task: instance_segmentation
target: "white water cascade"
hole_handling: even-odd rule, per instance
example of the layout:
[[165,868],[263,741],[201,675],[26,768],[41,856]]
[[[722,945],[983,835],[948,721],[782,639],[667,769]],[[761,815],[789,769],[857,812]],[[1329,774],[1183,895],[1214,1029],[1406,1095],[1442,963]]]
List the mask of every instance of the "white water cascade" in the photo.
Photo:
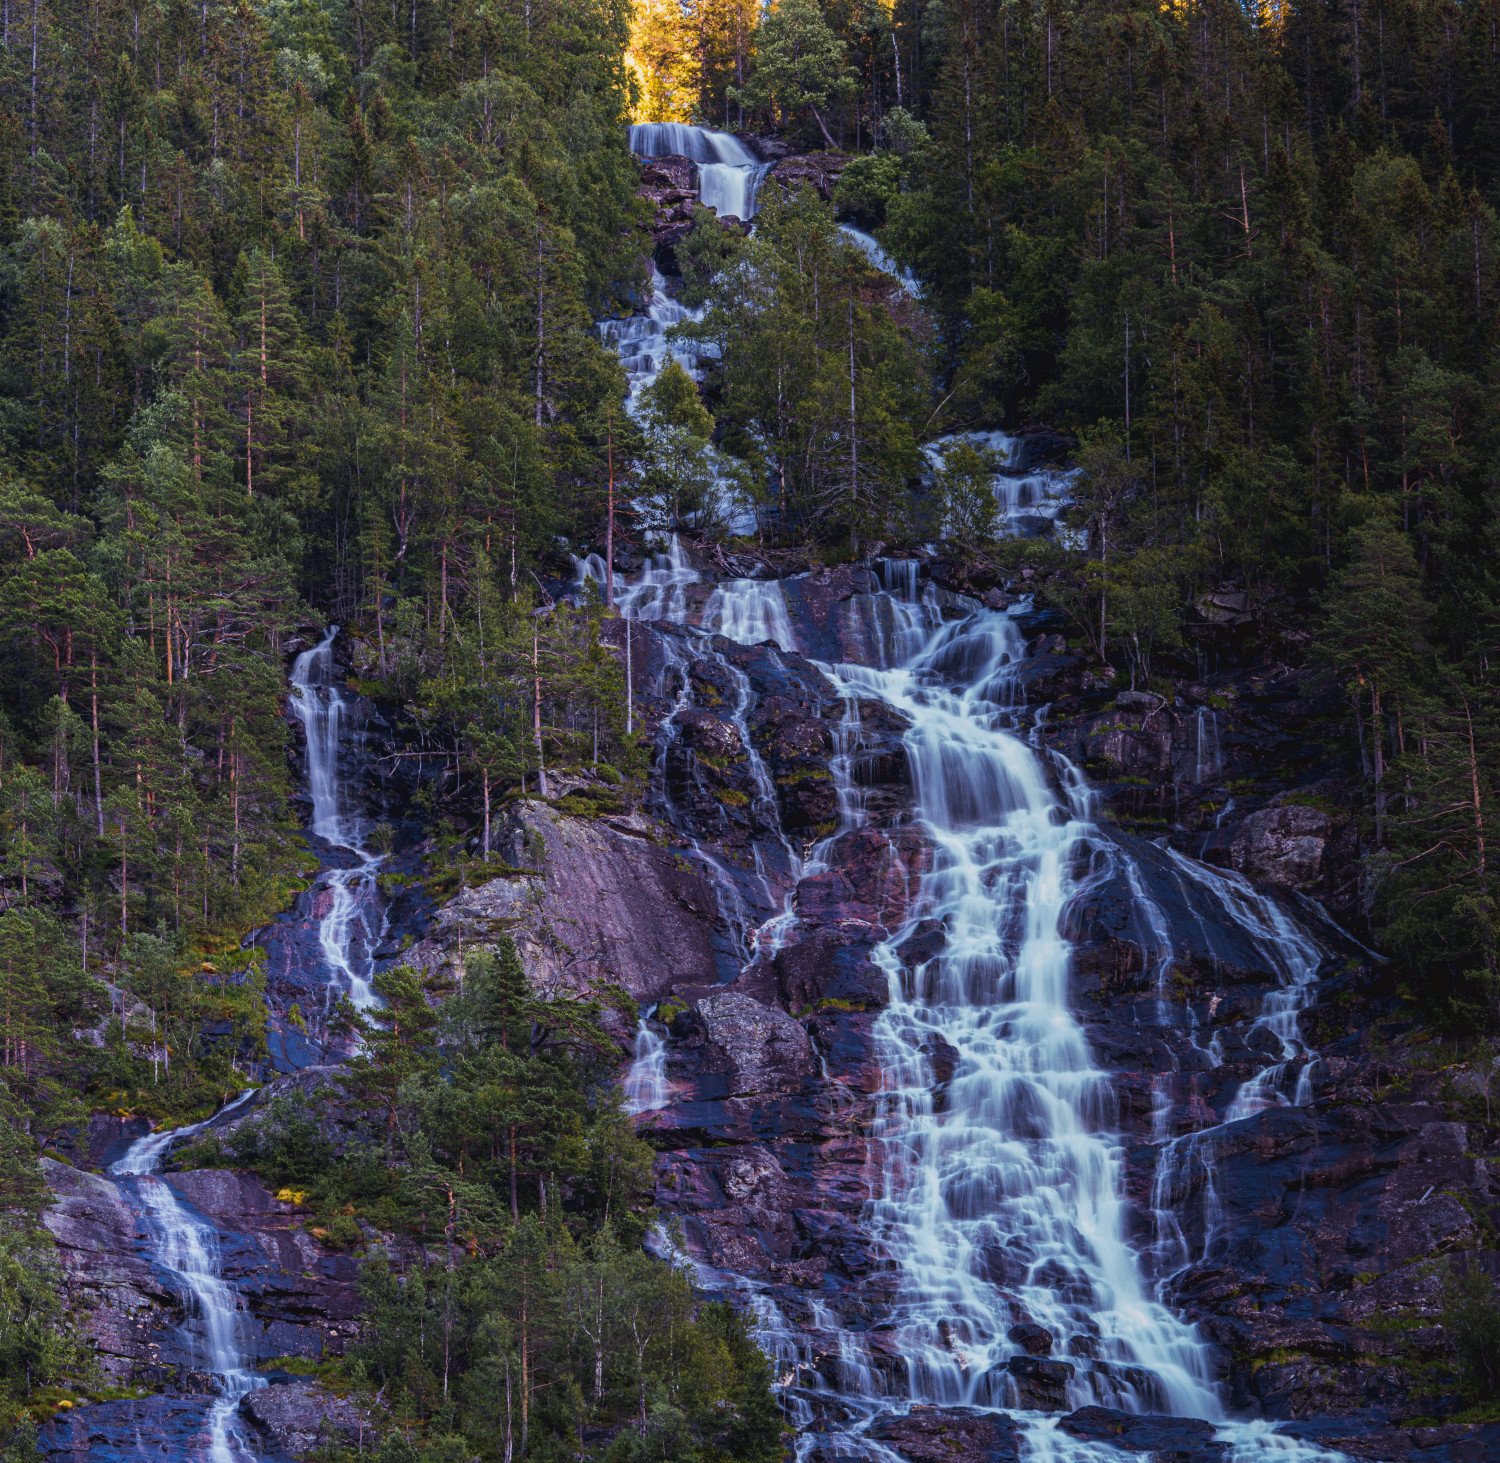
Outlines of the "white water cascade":
[[[139,1200],[153,1246],[154,1258],[170,1277],[189,1314],[188,1326],[195,1358],[215,1380],[216,1393],[206,1416],[201,1457],[209,1463],[253,1463],[256,1453],[236,1417],[241,1398],[267,1383],[251,1369],[242,1335],[240,1300],[223,1278],[216,1230],[183,1202],[159,1172],[169,1147],[208,1126],[201,1122],[186,1128],[150,1134],[136,1141],[109,1171],[127,1182]],[[248,1090],[218,1113],[218,1117],[232,1112],[250,1097]]]
[[[128,1202],[140,1212],[153,1260],[169,1278],[188,1313],[186,1330],[194,1355],[214,1382],[215,1393],[206,1413],[201,1440],[186,1457],[198,1463],[254,1463],[259,1456],[252,1436],[239,1421],[238,1407],[244,1396],[268,1383],[253,1369],[254,1353],[245,1336],[245,1309],[239,1296],[223,1277],[218,1230],[181,1198],[161,1172],[170,1150],[240,1108],[254,1094],[251,1088],[202,1123],[149,1134],[135,1142],[110,1169]],[[339,859],[353,857],[353,865],[327,865],[319,876],[314,900],[328,899],[318,925],[318,943],[330,995],[345,994],[360,1008],[377,1001],[371,983],[376,947],[384,931],[384,915],[376,878],[382,859],[367,847],[368,822],[351,806],[340,758],[358,735],[345,694],[337,683],[332,653],[336,626],[320,643],[297,657],[291,675],[291,706],[306,732],[307,778],[313,813],[308,827]]]
[[1043,467],[1030,471],[1017,466],[1018,440],[1002,431],[975,431],[952,434],[932,441],[922,449],[932,470],[939,469],[954,446],[965,442],[991,455],[997,469],[992,479],[1000,536],[1036,537],[1058,532],[1058,520],[1071,503],[1070,489],[1075,473]]
[[752,645],[769,642],[784,650],[793,650],[796,644],[783,591],[778,581],[741,579],[727,582],[716,587],[704,608],[703,627],[741,644]]
[[330,1003],[337,986],[357,1008],[366,1009],[376,1003],[372,980],[376,948],[385,932],[385,914],[377,880],[383,857],[366,846],[370,830],[367,820],[350,807],[340,763],[346,744],[355,733],[344,694],[337,682],[332,649],[339,628],[335,625],[319,644],[296,657],[291,676],[291,708],[304,728],[312,815],[308,830],[331,846],[338,856],[352,856],[352,865],[327,866],[318,878],[329,899],[318,926],[318,937],[327,969],[335,979],[328,984]]
[[673,327],[698,318],[697,314],[671,297],[667,292],[660,275],[652,263],[649,276],[651,291],[645,311],[631,316],[604,320],[599,326],[601,337],[619,356],[627,377],[626,409],[636,413],[641,393],[657,379],[669,360],[676,359],[695,380],[699,372],[698,360],[706,347],[681,345],[668,336]]
[[[807,1319],[795,1325],[759,1283],[704,1275],[740,1290],[777,1365],[805,1455],[820,1435],[841,1457],[891,1461],[895,1453],[863,1435],[874,1415],[924,1404],[1005,1408],[1020,1422],[1029,1458],[1062,1463],[1118,1463],[1114,1447],[1076,1440],[1058,1429],[1056,1415],[1024,1411],[1011,1362],[1024,1354],[1008,1333],[1022,1318],[1048,1330],[1053,1358],[1070,1364],[1066,1401],[1209,1420],[1233,1463],[1328,1463],[1340,1456],[1226,1414],[1208,1345],[1162,1301],[1129,1235],[1123,1164],[1108,1073],[1098,1068],[1069,1003],[1071,950],[1061,928],[1083,846],[1094,838],[1086,783],[1073,767],[1051,765],[1036,751],[1016,675],[1024,646],[1012,615],[965,604],[946,622],[935,598],[918,596],[915,564],[877,565],[887,590],[867,599],[865,639],[877,664],[824,667],[848,700],[881,699],[907,716],[906,746],[932,858],[904,924],[877,952],[891,997],[874,1030],[884,1081],[873,1130],[877,1175],[863,1221],[894,1269],[896,1286],[876,1332],[844,1325],[828,1298],[811,1301]],[[1306,1102],[1308,1054],[1295,1024],[1320,961],[1315,946],[1276,904],[1246,883],[1170,852],[1182,874],[1262,956],[1279,981],[1256,1025],[1281,1044],[1282,1056],[1244,1086],[1225,1122],[1272,1102]],[[797,648],[780,586],[748,580],[720,584],[704,609],[704,624],[733,638]],[[667,621],[685,618],[680,567],[672,590],[646,575],[636,601]],[[935,922],[947,935],[942,953],[908,967],[900,953],[909,936]],[[1141,911],[1158,943],[1158,998],[1165,1003],[1166,923]],[[796,917],[792,900],[761,930],[779,943]],[[939,1087],[932,1052],[953,1054],[953,1077]],[[840,827],[853,826],[860,808],[841,799]],[[1202,1146],[1182,1159],[1212,1165]],[[822,867],[814,848],[802,868]]]
[[634,124],[629,130],[629,149],[639,157],[685,156],[697,165],[700,201],[721,217],[732,216],[748,222],[756,213],[758,189],[768,169],[735,135],[680,123]]
[[873,236],[849,223],[840,223],[839,229],[851,243],[863,253],[873,268],[892,277],[906,294],[915,299],[920,293],[920,284],[911,272],[901,268],[885,249]]
[[670,1091],[665,1073],[666,1044],[664,1036],[653,1022],[655,1007],[643,1013],[638,1022],[632,1064],[623,1083],[625,1112],[640,1115],[657,1111],[666,1105]]
[[[1075,847],[1087,833],[1086,808],[1061,801],[1019,729],[1014,675],[1023,645],[1009,615],[982,612],[941,627],[908,664],[887,671],[840,670],[911,718],[907,743],[922,819],[935,851],[909,921],[877,954],[890,979],[890,1003],[875,1028],[886,1084],[875,1125],[884,1171],[866,1220],[901,1276],[892,1319],[907,1372],[897,1390],[912,1400],[1000,1407],[1018,1400],[1008,1363],[1020,1350],[1007,1336],[1020,1311],[1053,1335],[1053,1356],[1073,1364],[1069,1401],[1208,1418],[1220,1415],[1203,1344],[1151,1295],[1126,1236],[1120,1146],[1111,1134],[1109,1076],[1096,1067],[1069,1007],[1069,948],[1060,931]],[[947,929],[945,951],[913,969],[903,968],[899,947],[918,922],[931,919]],[[942,1106],[934,1100],[933,1039],[957,1052],[956,1068]]]

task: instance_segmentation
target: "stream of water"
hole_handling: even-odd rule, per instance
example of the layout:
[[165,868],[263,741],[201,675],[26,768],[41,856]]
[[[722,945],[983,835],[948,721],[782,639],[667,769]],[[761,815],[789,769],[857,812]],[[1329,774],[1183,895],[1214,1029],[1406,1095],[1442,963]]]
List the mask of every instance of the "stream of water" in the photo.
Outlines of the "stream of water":
[[[1045,1331],[1069,1409],[1093,1403],[1125,1411],[1202,1419],[1213,1425],[1231,1463],[1336,1463],[1338,1456],[1227,1413],[1211,1347],[1164,1299],[1171,1277],[1189,1262],[1184,1205],[1201,1202],[1205,1249],[1216,1231],[1213,1129],[1174,1137],[1162,1091],[1156,1132],[1155,1246],[1143,1253],[1132,1242],[1113,1092],[1070,1005],[1071,947],[1062,930],[1080,869],[1105,841],[1092,819],[1091,794],[1079,769],[1038,748],[1039,711],[1026,707],[1018,674],[1024,648],[1015,613],[932,596],[914,563],[880,562],[881,589],[859,603],[868,663],[823,666],[847,705],[836,764],[857,740],[859,700],[879,700],[903,714],[918,820],[932,853],[905,921],[874,953],[887,978],[888,1001],[873,1030],[882,1078],[870,1135],[875,1178],[861,1219],[896,1280],[879,1325],[846,1326],[828,1296],[810,1300],[794,1322],[759,1281],[697,1269],[705,1284],[735,1290],[756,1318],[759,1338],[773,1358],[800,1455],[896,1460],[899,1455],[866,1435],[875,1417],[925,1403],[1007,1410],[1020,1423],[1027,1457],[1045,1463],[1119,1463],[1118,1449],[1069,1437],[1053,1412],[1027,1410],[1018,1381],[1028,1357],[1017,1327]],[[1230,1101],[1220,1128],[1270,1105],[1309,1102],[1312,1063],[1298,1020],[1312,996],[1323,952],[1277,903],[1239,878],[1163,849],[1196,919],[1231,928],[1277,982],[1248,1034],[1269,1057]],[[993,455],[998,526],[1015,537],[1054,533],[1070,493],[1071,473],[1017,466],[1013,441],[1000,432],[964,436]],[[741,643],[800,648],[780,583],[733,579],[715,587],[700,616],[702,628]],[[794,928],[797,879],[822,869],[829,838],[802,855],[781,838],[787,850],[779,910],[769,880],[758,902],[732,873],[702,855],[735,888],[735,924],[747,964],[780,945]],[[676,537],[636,580],[617,579],[615,601],[628,617],[685,624],[697,575]],[[1157,1019],[1168,1021],[1173,948],[1167,922],[1123,848],[1106,858],[1104,877],[1123,877],[1132,894],[1144,958],[1155,973]],[[643,1021],[630,1078],[633,1110],[653,1110],[670,1100],[663,1036]],[[1219,771],[1218,718],[1199,714],[1195,753],[1201,772]],[[635,150],[693,154],[689,128],[636,135]],[[901,952],[923,925],[944,931],[942,950],[913,964]],[[659,734],[662,758],[689,701],[685,674]],[[846,774],[840,787],[839,833],[858,825],[863,813]],[[732,719],[754,763],[743,698]],[[854,239],[877,267],[887,267],[875,241]],[[958,438],[926,449],[935,470]],[[578,561],[579,578],[603,578],[602,563]],[[933,1053],[947,1053],[953,1074],[940,1083]],[[692,651],[725,660],[705,635]],[[690,653],[672,639],[668,667]]]
[[[126,1202],[139,1215],[146,1252],[179,1297],[185,1313],[184,1332],[191,1356],[215,1386],[201,1425],[179,1456],[200,1463],[254,1463],[258,1456],[254,1435],[241,1419],[240,1401],[267,1382],[254,1368],[257,1350],[243,1299],[225,1278],[219,1229],[176,1191],[163,1171],[172,1150],[247,1104],[254,1091],[245,1091],[205,1122],[147,1135],[136,1141],[109,1170]],[[305,729],[307,789],[313,808],[308,830],[328,851],[311,895],[327,995],[320,1023],[324,1028],[336,998],[346,995],[356,1007],[367,1008],[377,1000],[372,985],[375,951],[386,925],[377,879],[382,857],[369,848],[370,822],[354,805],[346,769],[361,736],[332,656],[337,627],[295,660],[291,674],[291,708]]]
[[[880,1327],[846,1328],[827,1299],[813,1307],[817,1347],[757,1284],[737,1284],[790,1387],[787,1400],[807,1454],[821,1440],[844,1456],[891,1459],[891,1450],[862,1436],[873,1416],[919,1403],[1005,1409],[1021,1422],[1029,1458],[1091,1463],[1119,1458],[1115,1449],[1070,1438],[1051,1415],[1025,1409],[1011,1363],[1026,1355],[1013,1334],[1021,1322],[1047,1331],[1053,1359],[1067,1363],[1066,1403],[1209,1420],[1236,1463],[1326,1460],[1335,1455],[1227,1415],[1209,1345],[1163,1301],[1156,1284],[1191,1258],[1165,1229],[1186,1187],[1212,1206],[1212,1132],[1175,1138],[1163,1129],[1157,1191],[1159,1249],[1146,1256],[1133,1247],[1109,1074],[1098,1067],[1069,1002],[1071,949],[1061,930],[1084,846],[1099,839],[1082,775],[1038,751],[1016,674],[1025,649],[1013,614],[960,603],[946,614],[917,585],[916,565],[883,565],[884,589],[865,606],[873,664],[824,666],[851,706],[875,698],[902,712],[920,822],[933,854],[906,922],[876,951],[890,994],[874,1031],[883,1078],[871,1135],[879,1173],[862,1222],[898,1280]],[[1238,877],[1161,850],[1194,901],[1239,934],[1277,981],[1252,1029],[1272,1056],[1231,1101],[1226,1124],[1273,1103],[1305,1103],[1312,1060],[1298,1025],[1323,954],[1280,905]],[[745,580],[719,584],[703,611],[704,626],[736,640],[796,648],[795,631],[779,583]],[[636,582],[616,594],[625,611],[681,623],[695,574],[677,542]],[[1144,946],[1165,1009],[1172,942],[1138,879],[1133,881]],[[945,930],[942,952],[913,966],[902,962],[901,947],[925,922]],[[796,921],[792,899],[750,934],[747,960]],[[636,1083],[663,1068],[656,1036],[638,1052]],[[940,1085],[933,1052],[949,1052],[954,1074]],[[793,878],[818,864],[816,848],[791,871]],[[859,819],[853,804],[841,806],[841,828]],[[1115,874],[1134,877],[1124,852]]]

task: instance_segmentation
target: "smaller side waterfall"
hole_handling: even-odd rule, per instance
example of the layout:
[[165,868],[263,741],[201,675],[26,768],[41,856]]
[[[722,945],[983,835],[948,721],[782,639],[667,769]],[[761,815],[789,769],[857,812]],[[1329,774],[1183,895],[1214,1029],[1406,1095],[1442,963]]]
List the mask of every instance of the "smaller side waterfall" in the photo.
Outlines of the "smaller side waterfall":
[[1197,863],[1169,847],[1165,851],[1183,877],[1207,892],[1225,923],[1235,926],[1259,953],[1278,983],[1263,999],[1261,1011],[1251,1026],[1249,1036],[1264,1032],[1279,1045],[1279,1057],[1242,1086],[1224,1118],[1231,1123],[1272,1106],[1305,1106],[1312,1100],[1311,1073],[1319,1058],[1303,1039],[1299,1017],[1315,997],[1315,983],[1326,954],[1269,894],[1253,886],[1240,874]]
[[385,932],[385,911],[377,880],[383,857],[368,848],[369,821],[350,806],[341,763],[352,728],[348,702],[337,681],[332,649],[339,627],[333,626],[319,644],[297,656],[291,676],[291,707],[305,731],[309,794],[313,810],[308,830],[342,854],[353,855],[353,866],[328,866],[319,880],[329,899],[319,923],[318,938],[327,968],[356,1007],[366,1009],[377,1001],[372,984],[376,948]]
[[919,282],[911,272],[901,268],[885,249],[872,235],[847,223],[840,223],[840,230],[850,242],[864,254],[873,268],[892,277],[907,295],[916,298],[920,292]]
[[1223,762],[1220,741],[1219,723],[1217,711],[1200,705],[1195,712],[1195,781],[1201,785],[1218,776],[1222,770]]
[[703,627],[741,644],[754,645],[769,641],[782,650],[795,650],[796,643],[783,591],[779,582],[743,579],[724,582],[715,589],[704,609]]
[[[159,1174],[169,1147],[207,1127],[205,1122],[184,1128],[150,1134],[135,1142],[109,1172],[130,1184],[140,1202],[143,1215],[152,1233],[154,1257],[170,1277],[189,1314],[195,1353],[215,1380],[217,1393],[207,1414],[207,1436],[204,1456],[211,1463],[247,1463],[256,1456],[235,1418],[241,1398],[267,1383],[251,1369],[241,1335],[242,1308],[236,1295],[223,1278],[216,1230],[187,1206]],[[221,1110],[219,1117],[234,1110],[252,1095],[249,1091]]]
[[633,1061],[623,1084],[626,1113],[639,1115],[660,1110],[668,1101],[669,1089],[665,1073],[666,1039],[653,1023],[655,1006],[642,1013],[638,1022]]

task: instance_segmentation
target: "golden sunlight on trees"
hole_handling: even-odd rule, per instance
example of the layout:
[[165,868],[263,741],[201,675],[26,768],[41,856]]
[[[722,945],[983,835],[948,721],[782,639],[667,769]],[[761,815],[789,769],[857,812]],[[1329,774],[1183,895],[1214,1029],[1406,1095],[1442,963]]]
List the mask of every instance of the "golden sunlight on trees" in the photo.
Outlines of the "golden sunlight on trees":
[[634,0],[631,34],[626,60],[639,88],[632,115],[635,122],[687,122],[693,118],[698,99],[701,65],[694,24],[679,0]]

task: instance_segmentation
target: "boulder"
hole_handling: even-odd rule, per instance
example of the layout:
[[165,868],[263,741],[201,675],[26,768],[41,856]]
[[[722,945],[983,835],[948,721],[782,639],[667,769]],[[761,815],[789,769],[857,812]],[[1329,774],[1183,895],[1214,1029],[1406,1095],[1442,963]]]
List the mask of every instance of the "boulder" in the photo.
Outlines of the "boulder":
[[1048,1356],[1052,1351],[1054,1340],[1051,1332],[1046,1328],[1033,1322],[1022,1322],[1011,1327],[1007,1334],[1008,1338],[1030,1355],[1039,1356]]
[[814,1067],[815,1059],[808,1035],[802,1025],[783,1010],[734,990],[700,1000],[697,1008],[709,1042],[721,1053],[734,1079],[733,1096],[791,1091],[800,1087]]
[[774,163],[767,176],[767,182],[773,181],[793,194],[805,187],[812,187],[823,199],[831,201],[840,176],[850,160],[848,155],[834,152],[822,151],[798,154],[783,158]]
[[1012,1463],[1024,1456],[1019,1426],[1009,1416],[956,1407],[944,1408],[917,1405],[904,1415],[883,1417],[873,1424],[868,1435],[915,1463]]
[[1294,803],[1283,803],[1256,811],[1243,820],[1230,843],[1231,865],[1255,882],[1296,889],[1308,889],[1319,882],[1324,872],[1324,851],[1333,832],[1333,821],[1329,814],[1318,808]]
[[448,966],[463,945],[491,941],[508,931],[516,940],[531,979],[539,989],[589,994],[614,985],[644,1004],[660,1000],[673,982],[711,982],[715,977],[715,899],[700,865],[674,855],[658,827],[648,820],[571,816],[534,801],[515,804],[498,849],[500,861],[535,868],[535,873],[514,871],[462,892],[438,913],[426,938],[405,953],[407,962],[429,970]]
[[1205,1421],[1164,1416],[1129,1414],[1099,1406],[1089,1406],[1075,1411],[1062,1419],[1059,1425],[1061,1430],[1082,1441],[1104,1443],[1124,1452],[1147,1455],[1147,1463],[1226,1463],[1232,1453],[1228,1444],[1216,1440],[1214,1425]]
[[1021,1407],[1028,1410],[1059,1411],[1067,1405],[1068,1385],[1075,1371],[1072,1363],[1036,1355],[1025,1354],[1012,1357],[1006,1362]]
[[362,1455],[375,1441],[377,1418],[366,1405],[349,1397],[334,1395],[313,1380],[295,1379],[262,1388],[247,1395],[240,1408],[270,1445],[291,1459],[301,1459],[317,1451],[335,1448],[351,1448]]

